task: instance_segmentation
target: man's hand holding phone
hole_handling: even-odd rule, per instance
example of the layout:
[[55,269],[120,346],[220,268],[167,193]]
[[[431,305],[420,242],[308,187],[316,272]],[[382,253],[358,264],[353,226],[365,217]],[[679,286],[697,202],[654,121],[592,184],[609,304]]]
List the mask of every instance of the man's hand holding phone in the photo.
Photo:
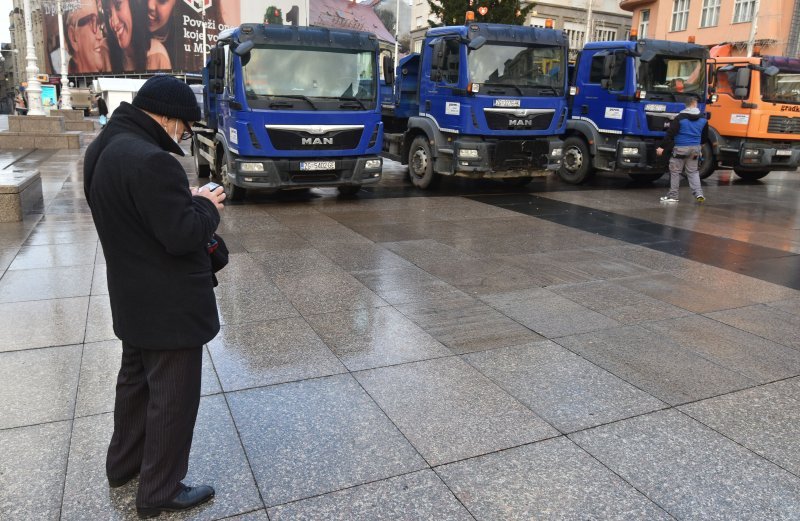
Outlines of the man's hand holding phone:
[[197,189],[192,189],[192,194],[198,196],[206,198],[216,205],[218,210],[222,210],[225,206],[221,203],[226,199],[226,195],[222,187],[218,183],[210,182]]

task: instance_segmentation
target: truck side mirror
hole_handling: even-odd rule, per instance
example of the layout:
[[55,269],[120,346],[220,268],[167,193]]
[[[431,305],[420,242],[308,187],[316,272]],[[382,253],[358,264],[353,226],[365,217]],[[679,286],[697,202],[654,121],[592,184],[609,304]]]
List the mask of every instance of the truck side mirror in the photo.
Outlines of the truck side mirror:
[[603,64],[603,75],[605,78],[609,78],[613,76],[617,61],[616,60],[616,54],[609,54],[604,57]]
[[486,42],[487,41],[485,37],[481,36],[477,36],[469,42],[468,46],[469,50],[476,50],[483,46]]
[[224,48],[220,47],[215,47],[211,49],[208,65],[210,79],[220,79],[224,78],[225,69]]
[[442,39],[433,46],[432,53],[432,69],[436,69],[441,70],[445,65],[445,43]]
[[734,93],[734,97],[738,99],[743,99],[747,97],[750,83],[750,68],[742,67],[736,70],[736,74]]
[[775,66],[770,66],[763,70],[763,73],[767,76],[772,77],[776,75],[780,72],[779,68]]
[[251,39],[241,43],[234,48],[234,53],[241,57],[247,55],[255,46]]
[[393,57],[388,55],[384,55],[382,63],[383,73],[384,78],[386,85],[394,85],[395,73],[393,66]]

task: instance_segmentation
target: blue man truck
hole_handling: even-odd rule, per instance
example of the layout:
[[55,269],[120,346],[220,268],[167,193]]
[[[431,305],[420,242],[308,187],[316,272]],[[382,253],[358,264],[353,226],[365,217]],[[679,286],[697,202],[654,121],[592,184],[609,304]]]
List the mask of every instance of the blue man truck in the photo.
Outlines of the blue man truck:
[[384,71],[387,79],[394,82],[394,100],[384,106],[384,156],[408,164],[411,183],[421,189],[432,187],[442,175],[497,179],[520,185],[528,183],[536,172],[559,169],[563,145],[560,135],[566,130],[567,108],[566,104],[568,39],[561,30],[495,24],[473,23],[469,19],[465,25],[434,28],[427,32],[421,53],[408,56],[401,60],[395,73]]
[[193,149],[198,175],[212,178],[223,185],[231,200],[241,200],[249,189],[275,190],[335,186],[344,194],[356,193],[363,185],[378,183],[381,177],[383,128],[378,97],[379,43],[373,33],[313,27],[244,24],[239,27],[222,32],[204,70],[203,121],[194,128]]
[[[661,177],[667,168],[667,158],[657,156],[655,150],[671,120],[683,109],[689,96],[699,97],[699,110],[704,111],[707,99],[706,62],[710,52],[704,47],[690,43],[648,39],[636,40],[635,36],[629,41],[588,42],[579,54],[573,70],[570,91],[570,113],[564,143],[564,158],[558,175],[567,183],[579,184],[587,180],[598,170],[627,174],[636,180],[652,181]],[[708,145],[703,156],[712,158]]]

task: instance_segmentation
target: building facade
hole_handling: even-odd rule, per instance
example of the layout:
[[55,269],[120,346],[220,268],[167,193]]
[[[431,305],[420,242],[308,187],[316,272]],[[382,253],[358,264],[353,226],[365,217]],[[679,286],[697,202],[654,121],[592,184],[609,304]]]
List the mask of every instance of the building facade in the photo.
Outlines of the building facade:
[[[567,32],[570,43],[570,54],[572,58],[587,41],[608,41],[628,38],[631,25],[631,15],[620,8],[618,0],[563,0],[559,2],[549,0],[542,2],[535,2],[535,7],[530,12],[525,24],[543,28],[547,19],[553,19],[555,29],[563,29]],[[413,50],[419,53],[425,33],[429,27],[428,21],[431,17],[428,0],[412,0],[411,33]],[[587,27],[592,35],[586,39]],[[589,2],[591,2],[591,17],[589,13]],[[522,6],[532,2],[522,1]]]
[[632,23],[642,37],[680,41],[687,41],[690,36],[695,38],[696,43],[710,47],[722,43],[732,43],[733,55],[746,55],[754,18],[756,19],[756,30],[753,44],[765,55],[781,55],[794,57],[798,55],[798,33],[800,22],[800,0],[699,0],[621,0],[620,7],[632,13],[633,17]]

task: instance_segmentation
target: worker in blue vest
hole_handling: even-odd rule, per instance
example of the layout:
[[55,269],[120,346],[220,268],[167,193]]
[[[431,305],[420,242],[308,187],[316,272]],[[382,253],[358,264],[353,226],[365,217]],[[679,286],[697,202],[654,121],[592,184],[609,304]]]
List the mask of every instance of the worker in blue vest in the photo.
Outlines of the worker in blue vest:
[[706,118],[697,107],[698,99],[692,95],[686,103],[686,108],[679,113],[671,122],[665,137],[656,151],[659,157],[666,151],[671,153],[669,164],[670,178],[670,189],[666,196],[660,198],[661,202],[670,203],[679,202],[679,187],[681,174],[685,169],[690,188],[697,203],[704,203],[705,199],[700,181],[698,164],[702,151],[702,144],[708,142],[708,122]]

